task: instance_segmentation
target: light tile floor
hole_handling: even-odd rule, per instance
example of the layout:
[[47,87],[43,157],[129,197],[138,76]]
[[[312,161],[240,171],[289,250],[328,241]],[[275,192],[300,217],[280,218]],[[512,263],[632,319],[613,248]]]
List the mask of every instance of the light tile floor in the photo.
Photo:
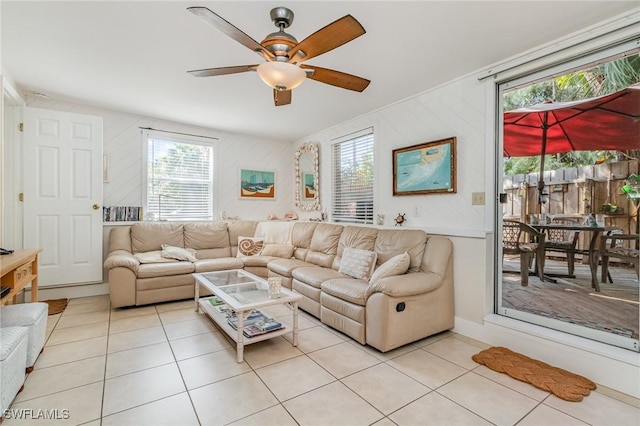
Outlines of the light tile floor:
[[[489,346],[449,331],[384,354],[355,342],[346,336],[321,324],[317,319],[301,311],[299,347],[291,346],[290,336],[279,337],[245,347],[245,362],[237,364],[234,344],[203,315],[194,312],[192,300],[126,309],[110,309],[108,296],[72,299],[63,314],[48,317],[48,339],[44,350],[11,408],[32,410],[31,417],[55,414],[58,420],[38,418],[29,421],[6,418],[4,425],[24,424],[142,425],[428,425],[640,425],[640,401],[601,387],[579,403],[571,403],[474,363],[470,356]],[[270,314],[288,322],[287,311],[277,309]]]

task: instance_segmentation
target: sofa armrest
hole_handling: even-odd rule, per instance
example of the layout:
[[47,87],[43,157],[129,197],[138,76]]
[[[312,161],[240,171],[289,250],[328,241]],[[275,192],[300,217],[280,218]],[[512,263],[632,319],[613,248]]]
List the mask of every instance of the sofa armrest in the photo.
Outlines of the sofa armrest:
[[367,298],[374,293],[379,292],[394,297],[401,297],[412,296],[429,292],[439,287],[442,283],[442,276],[432,272],[414,272],[405,274],[386,277],[370,284],[367,288],[365,298]]
[[131,270],[135,273],[137,273],[140,263],[133,255],[132,253],[125,250],[112,250],[109,254],[104,263],[104,267],[107,269],[111,269],[119,267],[127,268]]

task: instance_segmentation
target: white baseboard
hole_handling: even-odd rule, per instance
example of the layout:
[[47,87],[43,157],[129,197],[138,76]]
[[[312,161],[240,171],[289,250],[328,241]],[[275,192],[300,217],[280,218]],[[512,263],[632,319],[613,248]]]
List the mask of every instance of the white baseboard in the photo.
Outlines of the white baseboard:
[[502,346],[552,365],[586,377],[597,383],[636,398],[640,398],[640,354],[631,350],[623,349],[516,320],[496,315],[488,315],[482,324],[456,317],[454,332],[494,346]]
[[[109,287],[108,283],[96,283],[92,284],[86,284],[62,286],[42,287],[38,287],[38,299],[41,301],[50,299],[69,298],[67,299],[102,295],[109,294]],[[31,292],[29,288],[25,290],[25,300],[31,300]]]

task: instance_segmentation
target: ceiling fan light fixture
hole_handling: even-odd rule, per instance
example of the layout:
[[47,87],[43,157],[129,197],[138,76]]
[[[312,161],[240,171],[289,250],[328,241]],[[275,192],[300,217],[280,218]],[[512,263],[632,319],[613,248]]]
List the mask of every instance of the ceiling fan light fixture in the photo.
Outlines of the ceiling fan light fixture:
[[265,84],[277,90],[290,90],[299,86],[306,79],[306,72],[298,66],[285,62],[272,61],[260,64],[257,68],[257,72],[258,74]]

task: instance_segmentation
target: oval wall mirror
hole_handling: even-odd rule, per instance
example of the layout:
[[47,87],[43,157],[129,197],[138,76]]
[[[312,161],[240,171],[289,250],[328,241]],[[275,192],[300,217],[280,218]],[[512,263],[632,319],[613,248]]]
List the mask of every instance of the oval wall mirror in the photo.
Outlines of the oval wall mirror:
[[296,197],[295,205],[303,211],[314,211],[321,210],[319,199],[319,156],[317,143],[310,143],[300,146],[295,154]]

